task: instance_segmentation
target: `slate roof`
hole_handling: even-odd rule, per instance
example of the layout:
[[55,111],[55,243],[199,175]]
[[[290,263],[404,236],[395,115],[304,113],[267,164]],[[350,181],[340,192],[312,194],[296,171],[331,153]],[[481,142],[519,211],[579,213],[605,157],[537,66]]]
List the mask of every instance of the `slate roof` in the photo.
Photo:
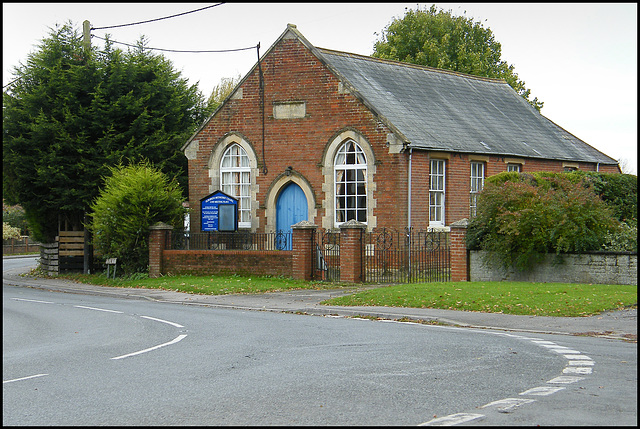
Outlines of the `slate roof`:
[[[296,38],[302,43],[341,80],[343,84],[370,109],[409,147],[416,149],[490,155],[536,158],[618,165],[617,161],[592,147],[543,116],[520,96],[503,80],[477,77],[450,71],[385,60],[315,47],[291,23],[261,58],[267,57],[279,42],[286,38]],[[257,68],[257,63],[231,93],[182,147],[183,152],[207,123]]]
[[416,149],[460,152],[478,154],[538,158],[608,164],[617,164],[617,161],[602,153],[566,131],[543,116],[520,96],[503,80],[483,78],[437,69],[312,47],[312,51],[373,111],[391,128],[396,130],[409,146]]

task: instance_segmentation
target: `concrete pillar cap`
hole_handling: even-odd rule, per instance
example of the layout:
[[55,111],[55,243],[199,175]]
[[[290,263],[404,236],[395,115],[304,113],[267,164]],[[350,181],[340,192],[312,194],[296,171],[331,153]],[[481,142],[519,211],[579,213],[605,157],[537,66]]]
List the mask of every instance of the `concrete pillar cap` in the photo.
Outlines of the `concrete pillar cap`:
[[292,229],[315,229],[318,227],[312,222],[304,220],[291,226]]
[[366,228],[366,224],[357,221],[353,219],[341,224],[340,227],[342,229],[355,228],[359,228],[363,229]]
[[466,218],[459,220],[451,224],[450,223],[450,227],[456,228],[464,228],[468,227],[469,222],[470,221]]
[[150,230],[168,230],[173,229],[173,226],[167,224],[163,222],[157,222],[157,223],[149,227]]

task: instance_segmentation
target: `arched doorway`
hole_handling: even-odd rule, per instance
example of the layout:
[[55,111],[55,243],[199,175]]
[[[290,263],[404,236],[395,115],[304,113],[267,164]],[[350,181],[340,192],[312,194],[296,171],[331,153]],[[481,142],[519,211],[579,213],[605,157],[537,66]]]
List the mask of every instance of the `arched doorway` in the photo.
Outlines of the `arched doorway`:
[[[308,220],[308,210],[307,199],[302,188],[295,183],[291,182],[283,188],[278,197],[276,205],[276,231],[288,233],[292,231],[291,226],[303,220]],[[292,246],[290,238],[282,250],[291,250]]]

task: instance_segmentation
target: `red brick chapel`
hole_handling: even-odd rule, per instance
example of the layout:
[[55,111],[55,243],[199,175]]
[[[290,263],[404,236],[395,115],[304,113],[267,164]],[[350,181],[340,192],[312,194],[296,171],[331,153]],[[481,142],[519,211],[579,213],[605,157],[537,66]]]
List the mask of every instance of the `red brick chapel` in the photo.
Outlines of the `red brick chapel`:
[[505,171],[563,171],[577,169],[589,171],[620,172],[617,162],[542,116],[504,81],[313,47],[291,23],[226,99],[181,148],[188,159],[192,232],[201,230],[200,200],[218,190],[238,199],[238,228],[258,232],[285,230],[302,219],[331,230],[353,219],[366,224],[368,230],[384,227],[444,228],[474,213],[475,194],[481,190],[486,177]]

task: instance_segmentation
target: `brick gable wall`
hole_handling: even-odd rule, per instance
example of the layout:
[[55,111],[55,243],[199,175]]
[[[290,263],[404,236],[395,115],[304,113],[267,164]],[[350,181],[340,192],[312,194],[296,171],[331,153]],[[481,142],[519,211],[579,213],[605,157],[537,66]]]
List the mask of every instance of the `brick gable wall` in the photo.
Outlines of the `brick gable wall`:
[[[189,158],[189,186],[192,231],[200,231],[200,199],[219,189],[219,183],[212,183],[208,163],[216,144],[233,132],[241,136],[253,147],[258,163],[258,175],[252,178],[257,188],[254,229],[265,233],[268,192],[275,183],[281,183],[284,172],[289,166],[307,182],[315,199],[315,218],[309,220],[322,227],[322,217],[334,215],[326,212],[323,202],[326,196],[326,186],[321,164],[328,145],[338,134],[346,130],[354,130],[370,144],[375,157],[375,189],[368,189],[374,196],[373,211],[377,227],[403,228],[408,223],[408,188],[409,152],[391,154],[387,143],[390,130],[357,97],[345,90],[333,73],[296,38],[283,37],[263,60],[265,136],[263,149],[259,83],[257,67],[241,84],[241,96],[228,100],[195,137]],[[434,154],[427,151],[414,151],[412,155],[412,193],[411,198],[412,226],[422,228],[428,227],[429,203],[429,160],[431,156],[446,157],[446,182],[445,225],[469,217],[470,163],[475,157],[466,154]],[[304,118],[278,119],[274,117],[274,105],[287,102],[304,103]],[[563,171],[562,161],[524,159],[523,171]],[[507,170],[505,158],[492,156],[482,158],[485,163],[485,177]],[[594,171],[597,166],[589,164],[579,164],[580,169]],[[619,172],[615,166],[601,166],[600,171]]]
[[[242,98],[229,100],[194,138],[198,143],[198,151],[189,160],[189,187],[192,230],[200,230],[199,199],[218,189],[217,182],[211,189],[208,162],[215,144],[230,132],[241,134],[254,148],[260,172],[254,179],[258,186],[257,200],[260,204],[256,214],[260,219],[258,231],[264,230],[266,192],[289,165],[308,182],[316,199],[317,217],[311,220],[321,227],[321,218],[328,215],[322,207],[324,177],[321,164],[328,143],[340,132],[349,129],[361,134],[372,147],[376,160],[377,195],[393,195],[393,198],[383,198],[376,202],[377,215],[384,219],[397,219],[398,207],[406,207],[406,183],[407,171],[405,154],[390,154],[386,145],[389,129],[353,95],[343,90],[338,79],[299,40],[284,38],[262,62],[265,97],[265,133],[264,154],[262,147],[262,124],[260,120],[259,82],[257,69],[242,83]],[[275,119],[273,111],[274,102],[305,102],[306,114],[304,118],[292,119]],[[263,173],[263,154],[268,173]],[[399,217],[406,220],[406,209]]]

